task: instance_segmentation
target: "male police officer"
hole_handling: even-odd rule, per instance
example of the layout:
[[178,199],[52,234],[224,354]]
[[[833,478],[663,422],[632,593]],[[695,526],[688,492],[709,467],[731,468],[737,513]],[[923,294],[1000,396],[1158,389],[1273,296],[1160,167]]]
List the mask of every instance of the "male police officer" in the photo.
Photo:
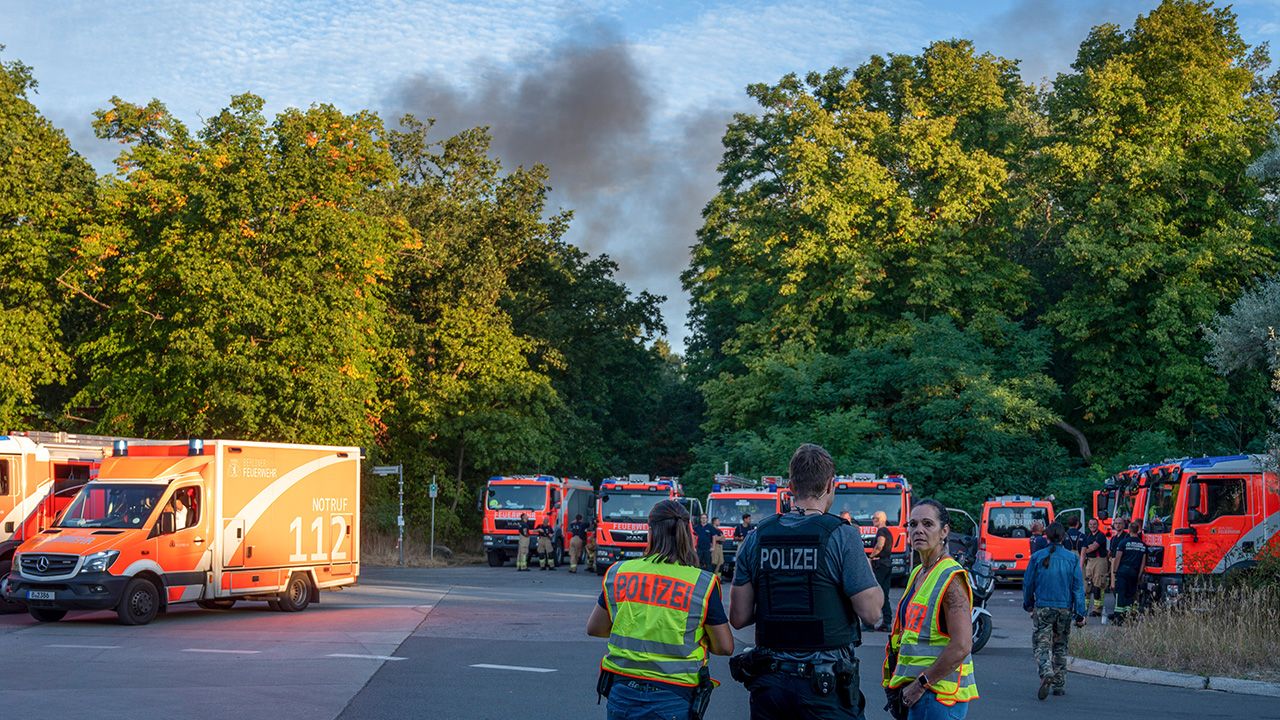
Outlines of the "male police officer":
[[871,625],[879,621],[884,597],[865,555],[859,530],[828,513],[834,499],[834,464],[829,454],[818,445],[806,444],[799,447],[790,462],[791,486],[794,496],[791,512],[769,518],[756,527],[739,548],[731,597],[730,622],[736,629],[755,623],[756,650],[734,659],[735,677],[748,685],[752,719],[864,718],[853,647],[860,642],[859,619]]

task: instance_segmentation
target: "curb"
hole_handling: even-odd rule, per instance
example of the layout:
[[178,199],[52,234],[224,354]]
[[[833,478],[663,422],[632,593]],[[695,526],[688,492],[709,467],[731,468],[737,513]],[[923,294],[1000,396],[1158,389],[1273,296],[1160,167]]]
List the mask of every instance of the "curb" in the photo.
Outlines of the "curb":
[[1074,673],[1111,679],[1187,689],[1216,691],[1228,693],[1280,698],[1280,683],[1211,676],[1204,676],[1097,662],[1068,656],[1067,661],[1067,670]]

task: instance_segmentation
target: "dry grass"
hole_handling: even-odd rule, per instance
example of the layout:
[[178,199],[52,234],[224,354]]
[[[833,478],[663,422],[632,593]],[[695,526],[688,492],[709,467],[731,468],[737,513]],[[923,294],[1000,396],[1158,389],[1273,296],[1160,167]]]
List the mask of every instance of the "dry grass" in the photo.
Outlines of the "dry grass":
[[[430,558],[429,543],[420,537],[415,537],[416,533],[406,533],[405,542],[405,565],[411,567],[454,567],[481,563],[485,561],[483,553],[470,549],[453,548],[449,550],[442,550],[443,546],[437,541],[435,559]],[[396,535],[391,533],[366,532],[361,537],[361,561],[363,565],[380,566],[397,566],[399,562]]]
[[1090,626],[1071,635],[1071,653],[1078,657],[1102,662],[1210,676],[1222,676],[1280,682],[1280,588],[1243,588],[1203,590],[1188,594],[1174,607],[1160,608],[1120,626]]

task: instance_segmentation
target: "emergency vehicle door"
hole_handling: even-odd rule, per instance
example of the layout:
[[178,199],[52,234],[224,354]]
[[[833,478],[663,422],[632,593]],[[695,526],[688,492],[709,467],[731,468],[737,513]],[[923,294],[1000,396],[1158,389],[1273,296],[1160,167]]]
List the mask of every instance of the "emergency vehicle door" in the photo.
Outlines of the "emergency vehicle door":
[[206,499],[199,484],[190,483],[173,487],[161,507],[158,523],[157,561],[163,570],[168,602],[183,602],[201,599],[210,566],[209,557],[211,546],[209,528],[211,514],[205,506]]
[[1216,569],[1223,570],[1238,562],[1252,559],[1256,555],[1257,547],[1235,547],[1250,527],[1248,481],[1246,477],[1209,477],[1191,476],[1188,481],[1185,503],[1186,526],[1176,529],[1173,533],[1181,538],[1183,567],[1185,572],[1210,573]]
[[244,563],[244,520],[240,518],[233,518],[225,521],[223,531],[221,547],[223,555],[222,559],[224,568],[242,567]]
[[330,555],[331,564],[329,574],[333,576],[343,576],[351,574],[352,568],[353,518],[352,514],[334,514],[329,516],[330,532],[330,538],[332,538],[332,551]]

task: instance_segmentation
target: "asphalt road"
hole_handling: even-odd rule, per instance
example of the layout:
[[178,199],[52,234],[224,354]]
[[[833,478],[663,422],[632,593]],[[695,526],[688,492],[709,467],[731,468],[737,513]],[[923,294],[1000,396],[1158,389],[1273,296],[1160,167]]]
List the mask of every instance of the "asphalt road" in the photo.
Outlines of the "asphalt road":
[[[375,719],[436,718],[604,718],[593,692],[604,641],[584,636],[584,622],[599,591],[599,577],[565,571],[516,573],[512,568],[471,567],[442,570],[367,568],[358,588],[324,595],[322,603],[298,614],[271,613],[262,603],[244,604],[226,612],[178,608],[145,627],[119,627],[109,613],[74,613],[58,624],[38,625],[24,615],[0,616],[0,704],[4,717],[100,718],[121,715],[136,719],[220,718],[277,720],[282,717]],[[970,718],[1010,717],[1034,712],[1038,718],[1280,718],[1280,705],[1272,699],[1166,688],[1070,675],[1067,697],[1036,701],[1036,674],[1029,650],[1030,622],[1014,589],[1002,589],[993,600],[996,634],[975,660],[981,699],[972,706]],[[748,714],[747,693],[729,678],[726,659],[714,658],[712,673],[724,683],[713,697],[709,718],[745,718]],[[867,718],[882,718],[878,677],[884,634],[872,634],[861,650],[863,687],[871,700]],[[736,634],[740,648],[750,644],[750,628]]]

